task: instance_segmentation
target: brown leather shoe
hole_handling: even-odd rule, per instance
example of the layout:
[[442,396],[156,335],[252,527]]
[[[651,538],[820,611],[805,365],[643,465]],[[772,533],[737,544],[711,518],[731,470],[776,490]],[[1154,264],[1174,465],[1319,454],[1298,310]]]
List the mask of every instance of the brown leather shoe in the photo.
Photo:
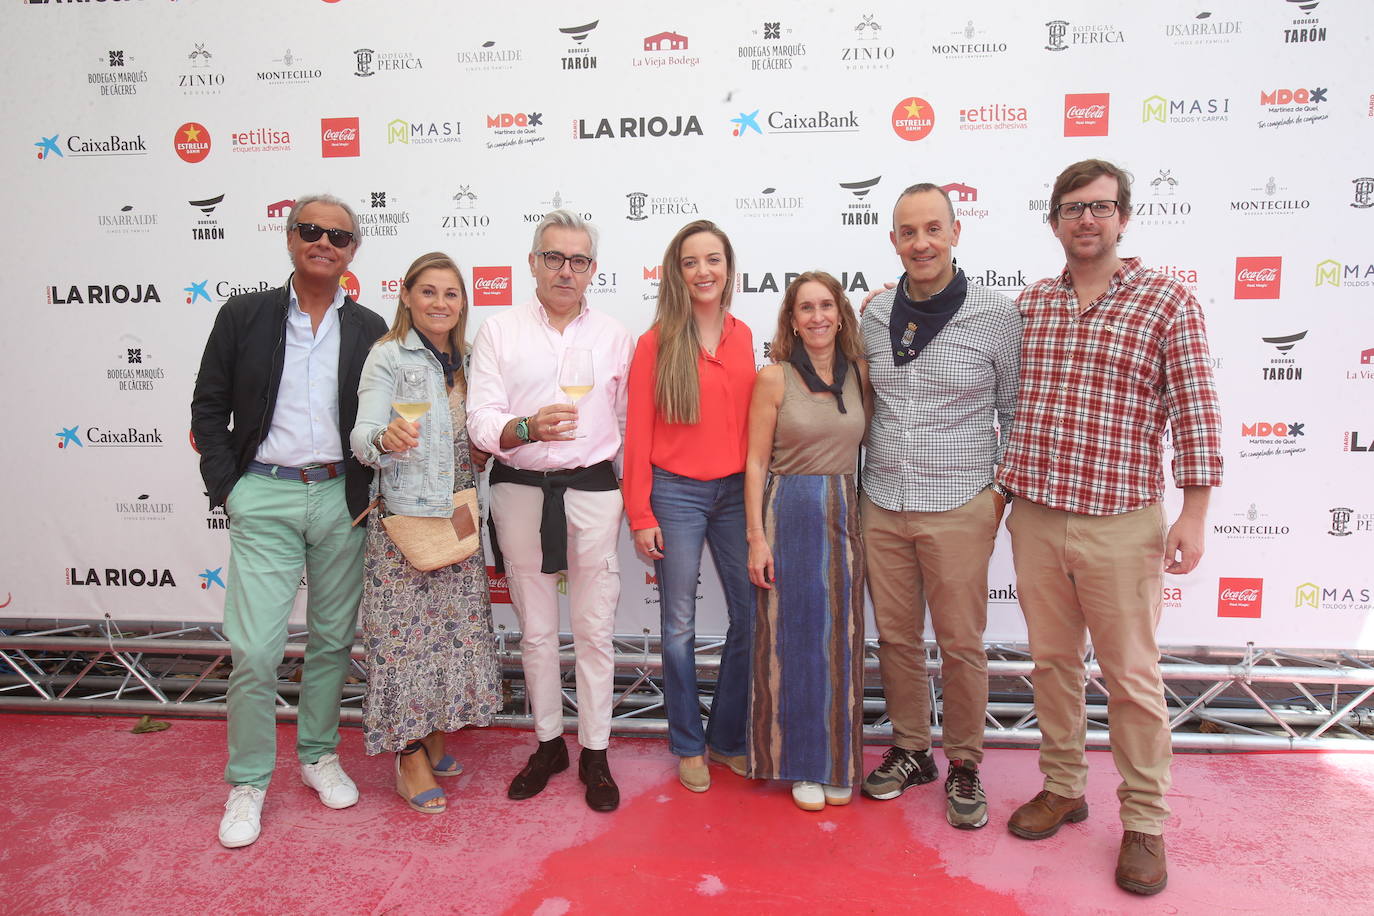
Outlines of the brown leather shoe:
[[1014,813],[1008,823],[1008,828],[1011,833],[1025,839],[1034,840],[1047,838],[1055,834],[1063,824],[1081,822],[1088,817],[1088,807],[1085,798],[1067,798],[1045,790],[1039,793],[1030,801],[1020,806]]
[[678,769],[679,780],[683,786],[693,792],[699,793],[707,791],[712,783],[708,765],[703,759],[693,764],[688,764],[687,758],[680,758]]
[[1167,868],[1164,839],[1160,836],[1127,830],[1123,836],[1115,876],[1116,883],[1125,890],[1142,895],[1153,895],[1163,890],[1167,884]]
[[709,760],[726,765],[729,769],[737,775],[743,777],[747,775],[747,755],[727,755],[710,748],[708,752]]
[[548,741],[541,741],[536,750],[528,759],[527,763],[511,782],[508,791],[508,798],[515,800],[529,799],[543,791],[551,775],[567,769],[569,765],[569,759],[564,739],[560,736]]

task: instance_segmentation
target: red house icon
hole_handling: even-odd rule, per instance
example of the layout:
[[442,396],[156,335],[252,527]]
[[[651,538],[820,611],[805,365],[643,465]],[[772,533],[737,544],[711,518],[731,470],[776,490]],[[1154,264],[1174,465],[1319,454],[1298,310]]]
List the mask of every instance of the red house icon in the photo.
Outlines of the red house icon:
[[1374,348],[1361,351],[1361,365],[1374,365]]
[[267,216],[270,218],[284,217],[288,215],[290,210],[295,204],[294,200],[286,199],[267,205]]
[[957,202],[976,202],[978,198],[978,192],[976,188],[960,183],[951,183],[940,187]]
[[663,32],[645,38],[643,49],[647,51],[680,50],[686,50],[688,46],[688,37],[672,32]]

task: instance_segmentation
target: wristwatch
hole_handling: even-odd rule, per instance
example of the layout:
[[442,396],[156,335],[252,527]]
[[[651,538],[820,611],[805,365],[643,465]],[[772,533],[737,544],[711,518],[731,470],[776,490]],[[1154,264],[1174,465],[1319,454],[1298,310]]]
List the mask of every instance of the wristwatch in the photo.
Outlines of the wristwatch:
[[528,443],[532,441],[529,426],[529,421],[531,417],[527,416],[519,419],[514,430],[516,437],[523,443]]

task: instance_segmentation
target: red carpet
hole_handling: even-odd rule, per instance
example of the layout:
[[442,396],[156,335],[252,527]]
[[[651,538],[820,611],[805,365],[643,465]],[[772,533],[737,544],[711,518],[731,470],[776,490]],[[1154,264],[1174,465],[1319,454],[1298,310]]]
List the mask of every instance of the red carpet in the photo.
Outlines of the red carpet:
[[597,815],[583,805],[575,765],[534,800],[510,802],[504,788],[533,746],[531,734],[497,729],[471,731],[450,740],[467,772],[445,782],[451,810],[435,818],[412,813],[391,790],[391,758],[363,758],[360,730],[345,729],[341,754],[363,797],[353,809],[329,811],[298,780],[291,727],[281,727],[278,771],[266,802],[261,840],[239,851],[220,848],[215,833],[224,798],[222,721],[177,721],[161,734],[131,735],[132,719],[0,715],[3,847],[0,851],[0,912],[11,914],[438,914],[775,913],[953,912],[958,913],[1350,913],[1370,910],[1369,876],[1374,868],[1368,813],[1374,810],[1374,755],[1193,755],[1176,757],[1169,840],[1170,888],[1155,898],[1139,898],[1116,889],[1111,879],[1119,833],[1113,790],[1117,781],[1109,754],[1093,753],[1089,819],[1039,843],[1019,840],[1004,830],[1011,811],[1040,787],[1033,751],[993,750],[983,766],[993,817],[983,831],[956,831],[944,824],[941,783],[909,790],[899,801],[862,800],[814,814],[798,811],[782,784],[755,784],[712,765],[713,788],[700,796],[681,789],[664,741],[615,738],[610,758],[624,798],[619,812]]

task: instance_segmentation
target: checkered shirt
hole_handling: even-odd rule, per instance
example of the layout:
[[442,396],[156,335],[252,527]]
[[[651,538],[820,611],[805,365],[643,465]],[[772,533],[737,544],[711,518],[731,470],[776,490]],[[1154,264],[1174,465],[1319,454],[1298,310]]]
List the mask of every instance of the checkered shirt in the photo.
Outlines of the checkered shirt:
[[895,297],[894,291],[879,292],[862,315],[861,328],[874,395],[874,415],[870,424],[863,473],[864,491],[875,504],[891,511],[947,511],[961,506],[992,483],[994,467],[1007,440],[998,431],[1012,429],[1023,322],[1012,300],[969,280],[965,301],[947,324],[913,361],[895,367],[888,325]]
[[1173,474],[1177,486],[1217,486],[1221,483],[1220,416],[1201,306],[1187,289],[1167,275],[1143,268],[1133,257],[1115,274],[1106,293],[1080,313],[1068,271],[1027,286],[1017,301],[1025,321],[1018,413],[998,478],[1011,493],[1048,507],[1093,516],[1121,514],[1157,502],[1163,497],[1162,436],[1167,422],[1172,426]]

